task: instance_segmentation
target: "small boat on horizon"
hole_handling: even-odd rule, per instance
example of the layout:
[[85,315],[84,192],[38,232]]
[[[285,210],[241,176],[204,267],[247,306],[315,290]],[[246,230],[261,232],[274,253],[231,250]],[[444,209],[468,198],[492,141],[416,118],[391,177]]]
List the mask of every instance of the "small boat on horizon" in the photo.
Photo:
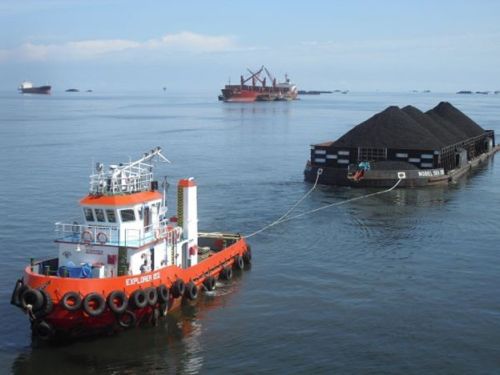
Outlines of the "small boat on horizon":
[[51,86],[49,85],[41,86],[37,87],[33,86],[33,83],[29,81],[26,81],[22,82],[18,89],[21,93],[26,94],[24,93],[35,94],[50,94],[51,92]]

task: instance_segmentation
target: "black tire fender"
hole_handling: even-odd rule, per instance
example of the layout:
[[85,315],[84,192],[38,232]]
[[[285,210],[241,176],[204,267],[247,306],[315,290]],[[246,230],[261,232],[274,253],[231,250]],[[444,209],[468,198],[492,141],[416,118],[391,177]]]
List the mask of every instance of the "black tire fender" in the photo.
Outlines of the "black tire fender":
[[227,281],[231,280],[232,276],[232,268],[228,267],[224,267],[221,272],[220,274],[220,278],[224,279],[222,280],[227,280]]
[[70,292],[65,293],[62,298],[60,302],[60,303],[65,310],[70,311],[76,311],[80,309],[82,304],[82,299],[79,293],[72,291],[68,291]]
[[10,303],[16,306],[21,307],[21,304],[20,299],[21,295],[27,287],[24,284],[22,279],[18,279],[13,290]]
[[247,245],[247,248],[244,254],[243,255],[243,260],[244,260],[246,264],[250,264],[252,259],[252,255],[251,246],[249,245]]
[[117,315],[117,320],[120,327],[125,328],[131,328],[135,326],[137,322],[137,318],[135,313],[133,311],[127,310],[122,314]]
[[106,307],[106,302],[104,298],[100,293],[92,292],[87,295],[83,300],[82,305],[83,303],[83,310],[90,316],[95,317],[101,315],[104,311]]
[[41,318],[51,313],[53,309],[54,305],[54,304],[50,295],[47,291],[43,289],[39,289],[39,290],[43,297],[43,304],[41,308],[37,311],[34,312],[37,318]]
[[163,284],[161,284],[161,285],[157,287],[157,291],[158,299],[160,303],[168,303],[169,299],[169,291],[167,287]]
[[235,268],[239,270],[243,270],[245,264],[242,256],[239,255],[235,257],[234,266]]
[[51,324],[43,320],[37,320],[39,321],[35,321],[32,327],[32,331],[33,335],[44,341],[50,340],[54,335],[55,331]]
[[143,308],[147,306],[148,302],[148,300],[144,290],[140,289],[137,289],[130,295],[129,300],[132,306],[137,309]]
[[184,295],[185,289],[185,285],[183,280],[182,279],[178,279],[173,283],[172,288],[172,290],[171,291],[174,298],[177,298],[183,295]]
[[215,289],[215,283],[216,281],[214,277],[212,276],[208,276],[203,282],[204,287],[205,285],[206,290],[211,291]]
[[146,288],[144,291],[146,295],[147,301],[150,306],[154,306],[157,304],[158,300],[158,295],[157,291],[155,287],[148,287],[150,288]]
[[112,312],[116,314],[120,314],[124,313],[128,306],[128,298],[124,292],[120,290],[115,290],[110,293],[107,298],[107,304],[109,308]]
[[192,281],[188,283],[187,282],[185,289],[185,293],[184,295],[190,300],[195,300],[198,296],[198,287]]
[[32,311],[35,312],[39,310],[43,307],[44,303],[44,297],[40,290],[27,287],[23,292],[20,297],[20,301],[22,309],[27,309],[28,305],[31,305]]

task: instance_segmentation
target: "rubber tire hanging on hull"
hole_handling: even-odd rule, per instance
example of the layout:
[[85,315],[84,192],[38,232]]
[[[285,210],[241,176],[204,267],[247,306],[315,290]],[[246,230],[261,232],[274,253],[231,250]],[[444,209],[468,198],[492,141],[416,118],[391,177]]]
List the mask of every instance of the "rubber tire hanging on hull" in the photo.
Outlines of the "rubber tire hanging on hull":
[[243,255],[243,259],[246,264],[250,264],[252,259],[252,255],[251,246],[249,245],[247,245],[247,248],[244,254]]
[[60,302],[63,308],[68,311],[76,311],[80,309],[82,304],[82,299],[79,293],[72,291],[71,291],[64,294]]
[[212,276],[208,276],[203,282],[203,284],[207,291],[213,291],[215,288],[216,281],[214,277]]
[[185,289],[185,285],[182,279],[178,279],[173,283],[172,288],[172,296],[175,298],[177,298],[183,295],[184,295]]
[[128,298],[124,292],[120,290],[115,290],[110,293],[107,298],[107,303],[109,308],[113,313],[118,314],[123,314],[127,308],[128,306]]
[[[106,307],[106,302],[104,298],[101,294],[95,292],[91,292],[84,298],[82,303],[83,309],[89,316],[96,317],[102,314]],[[94,307],[92,304],[93,301]]]
[[33,323],[32,330],[33,335],[38,338],[45,341],[49,340],[54,336],[55,332],[55,331],[51,324],[43,320],[38,320]]
[[29,304],[30,305],[33,312],[40,310],[43,306],[44,302],[44,297],[39,290],[28,287],[28,288],[24,290],[20,297],[21,307],[26,310]]
[[146,307],[148,303],[148,299],[143,289],[136,289],[131,295],[129,299],[129,300],[131,304],[134,308],[138,309]]
[[147,303],[148,301],[149,306],[154,306],[157,304],[158,300],[158,296],[157,291],[155,287],[148,287],[150,288],[146,288],[144,291],[146,295]]
[[224,279],[222,280],[227,280],[227,281],[231,280],[232,276],[232,268],[228,267],[224,267],[221,272],[220,274],[220,278]]
[[163,284],[161,284],[161,285],[157,287],[157,291],[158,299],[160,303],[168,303],[169,299],[169,289]]
[[41,318],[51,313],[53,309],[53,303],[52,299],[50,295],[47,291],[43,289],[39,289],[40,293],[41,293],[43,298],[43,302],[42,307],[38,310],[34,312],[36,318]]
[[11,300],[10,302],[11,304],[16,306],[21,307],[21,302],[20,298],[22,294],[27,287],[26,285],[25,287],[23,280],[19,278],[16,282],[13,292],[11,296]]
[[198,296],[198,288],[193,282],[189,282],[188,284],[187,282],[185,289],[185,293],[184,295],[190,300],[195,300]]
[[136,326],[137,320],[136,314],[132,311],[128,310],[126,310],[123,314],[117,315],[117,320],[120,327],[125,328],[131,328]]
[[234,264],[235,269],[239,270],[243,270],[244,268],[245,263],[242,256],[238,255],[239,256],[236,256]]

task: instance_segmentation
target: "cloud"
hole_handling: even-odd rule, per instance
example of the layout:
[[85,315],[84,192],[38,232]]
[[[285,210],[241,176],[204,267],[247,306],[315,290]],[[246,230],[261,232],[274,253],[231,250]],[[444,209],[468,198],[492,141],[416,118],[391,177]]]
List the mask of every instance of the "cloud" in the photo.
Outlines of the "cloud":
[[161,37],[144,41],[138,41],[122,39],[103,39],[76,41],[48,44],[28,42],[11,49],[0,49],[0,61],[27,61],[78,60],[93,59],[131,51],[158,51],[163,52],[167,51],[193,53],[210,53],[237,50],[238,48],[233,38],[229,36],[212,36],[183,31],[179,33],[165,35]]

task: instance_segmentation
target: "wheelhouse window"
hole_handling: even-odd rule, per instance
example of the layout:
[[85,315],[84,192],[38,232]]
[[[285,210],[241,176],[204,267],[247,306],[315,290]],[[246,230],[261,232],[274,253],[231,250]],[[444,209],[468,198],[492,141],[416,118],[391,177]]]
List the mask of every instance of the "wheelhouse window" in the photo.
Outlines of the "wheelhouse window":
[[95,209],[95,215],[98,222],[104,222],[106,221],[103,209]]
[[91,222],[95,221],[94,216],[92,209],[88,208],[84,208],[84,214],[86,221]]
[[106,210],[106,214],[108,221],[108,222],[113,223],[117,222],[116,221],[116,217],[115,212],[116,211],[109,209]]
[[130,209],[125,209],[120,211],[121,219],[122,222],[126,222],[135,221],[135,215],[134,210]]

